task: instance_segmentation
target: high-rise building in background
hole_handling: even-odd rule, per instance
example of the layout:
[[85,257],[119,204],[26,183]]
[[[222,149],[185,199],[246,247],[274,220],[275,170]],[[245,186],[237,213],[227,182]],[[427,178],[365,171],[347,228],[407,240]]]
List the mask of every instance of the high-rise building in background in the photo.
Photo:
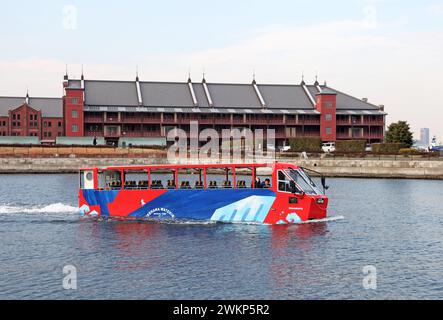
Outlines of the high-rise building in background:
[[429,145],[430,141],[429,128],[421,128],[420,131],[420,142],[421,144],[426,146]]

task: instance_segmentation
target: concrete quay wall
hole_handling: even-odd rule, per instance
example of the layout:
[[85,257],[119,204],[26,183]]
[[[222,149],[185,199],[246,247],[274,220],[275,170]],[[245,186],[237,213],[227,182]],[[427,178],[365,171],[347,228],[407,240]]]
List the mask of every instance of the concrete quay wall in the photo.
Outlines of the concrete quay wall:
[[[373,178],[400,178],[423,179],[434,179],[443,180],[443,161],[435,160],[410,161],[406,160],[360,160],[342,159],[338,160],[320,159],[305,160],[283,159],[278,160],[282,162],[289,162],[315,170],[329,177],[350,177]],[[19,158],[0,158],[0,173],[76,173],[81,167],[102,167],[118,165],[136,165],[167,164],[167,158],[163,156],[157,157],[152,156],[148,158],[127,158],[123,157],[115,158],[98,158],[82,157],[60,158],[33,158],[29,157]]]

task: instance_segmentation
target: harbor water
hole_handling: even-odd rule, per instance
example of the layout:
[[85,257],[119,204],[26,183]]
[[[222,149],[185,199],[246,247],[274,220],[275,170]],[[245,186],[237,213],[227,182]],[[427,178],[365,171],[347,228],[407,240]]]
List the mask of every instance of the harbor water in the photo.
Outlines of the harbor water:
[[[329,221],[287,226],[274,226],[207,223],[167,223],[100,221],[80,218],[77,212],[78,175],[1,175],[0,189],[0,299],[414,299],[443,299],[443,181],[363,179],[328,179],[330,200]],[[63,281],[67,275],[66,270],[75,270],[76,286],[68,291]]]

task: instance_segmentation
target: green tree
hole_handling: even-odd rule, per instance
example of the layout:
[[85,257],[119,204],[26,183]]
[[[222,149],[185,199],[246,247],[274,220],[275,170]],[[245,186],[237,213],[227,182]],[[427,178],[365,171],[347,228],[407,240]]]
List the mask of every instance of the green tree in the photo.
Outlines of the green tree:
[[402,143],[405,148],[410,148],[413,144],[413,134],[411,131],[409,124],[405,121],[400,121],[395,123],[391,123],[388,128],[386,135],[386,142],[391,143]]

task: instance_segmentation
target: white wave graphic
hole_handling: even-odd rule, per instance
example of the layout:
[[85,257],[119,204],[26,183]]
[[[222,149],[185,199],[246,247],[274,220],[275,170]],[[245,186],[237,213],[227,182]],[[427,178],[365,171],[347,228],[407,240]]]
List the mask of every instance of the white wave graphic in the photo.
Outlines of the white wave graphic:
[[22,206],[4,205],[0,205],[0,214],[6,215],[9,214],[56,214],[60,213],[67,214],[71,214],[78,213],[78,208],[76,207],[61,203],[54,203],[54,204],[35,206]]

